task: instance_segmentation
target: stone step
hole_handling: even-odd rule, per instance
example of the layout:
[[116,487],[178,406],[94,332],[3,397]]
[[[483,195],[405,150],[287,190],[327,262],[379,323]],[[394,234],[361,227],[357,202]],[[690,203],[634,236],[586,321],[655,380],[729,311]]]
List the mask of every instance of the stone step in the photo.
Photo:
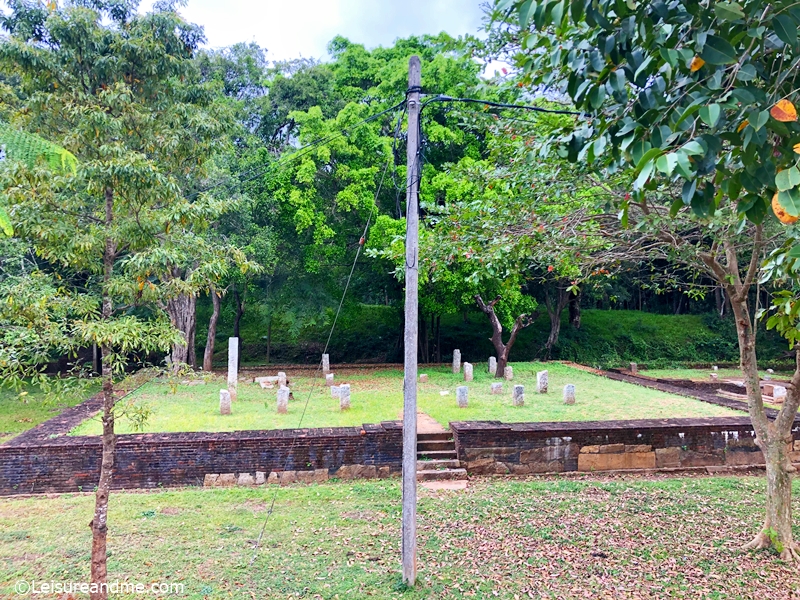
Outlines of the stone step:
[[440,459],[438,460],[429,460],[417,461],[417,471],[453,468],[460,468],[460,461],[456,459]]
[[452,432],[443,431],[441,432],[419,433],[418,432],[417,437],[418,442],[421,441],[453,441],[453,436]]
[[417,481],[430,481],[453,480],[467,480],[467,474],[466,469],[460,468],[455,469],[429,470],[417,471]]
[[417,452],[426,451],[436,451],[455,450],[455,445],[453,441],[439,440],[435,440],[431,441],[418,441],[417,446]]
[[417,460],[453,460],[458,458],[454,449],[449,451],[417,451]]

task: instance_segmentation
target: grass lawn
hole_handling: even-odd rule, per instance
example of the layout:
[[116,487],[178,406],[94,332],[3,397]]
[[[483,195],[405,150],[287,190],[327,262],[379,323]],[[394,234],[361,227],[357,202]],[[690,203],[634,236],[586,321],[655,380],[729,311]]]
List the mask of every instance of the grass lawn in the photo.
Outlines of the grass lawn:
[[[653,369],[651,370],[639,369],[639,374],[650,377],[672,379],[687,379],[703,381],[710,381],[710,373],[715,373],[710,369],[690,369]],[[720,378],[742,378],[741,370],[737,368],[722,368],[716,371]],[[773,374],[769,374],[766,370],[759,370],[761,377],[768,376],[779,378],[791,378],[792,373],[788,372],[777,372]]]
[[[405,591],[399,578],[400,480],[331,483],[281,488],[255,563],[248,566],[274,489],[188,489],[147,493],[112,493],[109,514],[109,581],[184,583],[183,599],[250,598],[558,598],[752,598],[789,599],[800,595],[800,575],[770,552],[744,552],[739,549],[762,523],[764,478],[585,478],[579,479],[476,479],[465,492],[433,492],[421,489],[418,510],[418,585]],[[88,581],[92,494],[0,499],[0,597],[13,598],[16,581]],[[795,484],[795,512],[800,488]]]
[[[456,406],[455,388],[464,384],[462,375],[454,375],[446,368],[421,368],[420,372],[429,374],[429,382],[419,384],[418,407],[444,425],[457,420],[497,420],[506,422],[569,421],[736,415],[742,413],[691,399],[667,394],[630,384],[614,381],[557,363],[516,363],[514,382],[505,382],[502,396],[489,394],[490,383],[495,381],[481,365],[475,365],[475,380],[469,384],[469,406],[463,410]],[[181,386],[174,395],[166,383],[152,382],[135,392],[136,401],[149,404],[153,411],[144,431],[151,432],[188,431],[225,431],[297,427],[309,390],[311,394],[308,407],[302,422],[302,427],[351,426],[400,418],[402,410],[402,370],[349,371],[336,374],[337,382],[351,384],[351,410],[342,412],[321,379],[312,379],[308,376],[290,377],[294,397],[287,414],[276,414],[276,389],[263,390],[257,385],[239,382],[239,400],[233,405],[233,415],[219,415],[219,389],[226,387],[223,378],[205,385]],[[546,395],[536,395],[535,372],[545,368],[549,370],[550,392]],[[511,399],[512,386],[516,383],[526,385],[526,401],[524,407],[513,407]],[[561,388],[568,383],[576,384],[577,403],[571,406],[563,405]],[[92,419],[72,431],[76,435],[99,434],[101,429],[98,419]],[[130,426],[122,420],[117,426],[118,432],[131,432]],[[439,395],[442,390],[450,391],[448,395]]]
[[98,391],[100,385],[92,385],[86,391],[67,394],[60,397],[56,401],[46,399],[45,394],[35,387],[30,387],[26,390],[28,394],[21,398],[17,393],[6,388],[0,388],[0,443],[6,442],[21,433],[55,416],[64,410],[81,402]]

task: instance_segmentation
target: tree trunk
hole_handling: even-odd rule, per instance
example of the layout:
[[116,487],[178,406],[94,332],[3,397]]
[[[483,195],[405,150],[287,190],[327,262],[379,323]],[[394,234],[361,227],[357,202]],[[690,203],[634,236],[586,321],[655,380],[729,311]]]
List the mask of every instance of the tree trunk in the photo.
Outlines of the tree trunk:
[[181,295],[167,301],[166,309],[172,324],[183,335],[184,343],[177,343],[172,345],[171,357],[173,370],[177,371],[183,364],[192,366],[196,365],[195,350],[196,313],[196,297],[192,295]]
[[747,298],[735,298],[729,293],[738,334],[740,350],[740,364],[748,397],[748,407],[756,434],[756,444],[764,453],[767,485],[765,522],[761,530],[745,548],[749,549],[774,547],[783,560],[800,561],[800,547],[794,543],[792,533],[791,490],[791,473],[796,470],[791,464],[787,449],[792,440],[791,430],[800,399],[800,353],[796,358],[797,366],[787,398],[778,417],[773,423],[767,419],[761,394],[755,343],[755,335],[751,327]]
[[475,295],[475,299],[479,307],[489,318],[493,333],[490,339],[495,349],[497,356],[497,363],[496,378],[503,378],[505,369],[508,363],[508,359],[510,351],[514,344],[519,331],[532,323],[536,316],[521,315],[517,317],[513,326],[507,343],[503,343],[502,338],[503,327],[494,311],[494,307],[501,298],[499,295],[487,305],[482,299],[480,295]]
[[441,356],[440,331],[441,320],[441,316],[437,314],[436,321],[436,363],[442,363]]
[[[89,524],[92,532],[92,543],[90,563],[91,582],[100,586],[97,591],[90,594],[91,600],[107,600],[107,589],[102,584],[107,583],[107,522],[109,497],[114,464],[116,437],[114,430],[114,407],[115,401],[110,346],[104,343],[101,347],[102,353],[102,372],[103,414],[102,453],[100,474],[95,497],[95,509],[93,517]],[[101,316],[103,321],[108,322],[113,315],[113,306],[109,290],[116,253],[116,246],[113,239],[106,237],[103,259],[104,265]],[[108,229],[113,221],[113,191],[108,187],[105,191],[105,224]]]
[[240,334],[240,324],[245,308],[245,297],[247,288],[245,283],[245,287],[241,295],[235,289],[234,293],[234,297],[236,304],[236,311],[234,323],[233,337],[239,338],[239,351],[237,355],[237,371],[240,369],[242,356],[241,347],[242,349]]
[[212,286],[210,293],[213,308],[209,323],[206,346],[205,347],[203,362],[203,370],[206,372],[211,372],[213,367],[213,355],[214,351],[217,326],[221,308],[221,301],[216,289]]
[[549,359],[553,348],[558,342],[560,332],[562,312],[569,302],[569,293],[564,287],[558,286],[555,300],[552,299],[549,293],[545,293],[545,301],[550,321],[550,333],[547,341],[545,345],[545,357]]
[[273,319],[272,315],[270,315],[268,323],[267,341],[266,358],[266,364],[270,364],[271,349],[271,345],[272,323]]
[[568,305],[569,311],[569,322],[572,327],[577,330],[581,328],[581,308],[580,304],[581,300],[581,292],[579,288],[577,293],[570,296]]

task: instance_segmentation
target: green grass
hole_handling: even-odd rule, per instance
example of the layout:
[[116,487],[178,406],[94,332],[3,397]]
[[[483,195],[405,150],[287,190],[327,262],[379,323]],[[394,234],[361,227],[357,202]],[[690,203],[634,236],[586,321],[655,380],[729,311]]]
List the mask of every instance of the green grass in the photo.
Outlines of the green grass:
[[[703,381],[710,381],[710,373],[717,373],[720,378],[742,378],[741,370],[737,368],[721,368],[716,372],[709,369],[640,369],[639,373],[648,377],[672,379],[687,379]],[[792,373],[779,371],[771,375],[763,368],[760,372],[761,377],[768,376],[779,378],[790,378]]]
[[[557,363],[516,363],[514,382],[503,382],[503,395],[489,394],[490,383],[496,381],[485,370],[485,365],[475,365],[475,380],[469,384],[469,406],[463,409],[457,408],[455,392],[457,386],[464,385],[463,375],[453,375],[447,368],[419,369],[429,375],[429,382],[419,384],[418,407],[445,426],[452,420],[498,420],[506,422],[598,420],[741,415],[741,413],[688,398],[670,395],[631,384],[614,381]],[[302,427],[349,426],[399,419],[402,412],[402,370],[345,371],[336,375],[338,382],[351,384],[351,411],[339,411],[338,398],[333,398],[321,381],[303,377],[290,377],[294,396],[287,414],[276,414],[276,389],[264,390],[257,385],[239,382],[239,399],[233,404],[233,415],[219,415],[219,391],[226,383],[221,379],[200,386],[180,386],[174,395],[166,383],[152,382],[134,393],[135,402],[148,404],[154,412],[144,428],[148,432],[193,431],[225,431],[297,427],[308,393],[312,391]],[[547,368],[550,376],[550,392],[546,395],[535,394],[535,372]],[[511,399],[512,385],[525,384],[526,399],[524,407],[513,407]],[[98,419],[91,419],[74,430],[75,435],[100,434],[100,425]],[[577,403],[572,406],[563,405],[562,388],[567,383],[576,384]],[[130,425],[121,420],[117,428],[119,432],[131,432]],[[447,396],[439,395],[442,390],[450,391]]]
[[50,399],[37,387],[28,387],[27,392],[24,396],[20,397],[18,393],[7,388],[0,388],[0,443],[7,441],[19,434],[57,415],[66,408],[76,405],[98,391],[99,386],[92,384],[87,390],[73,392],[61,395],[55,400]]
[[[586,476],[566,479],[473,479],[465,492],[431,492],[420,488],[418,508],[418,584],[412,591],[401,587],[399,572],[400,480],[345,482],[281,488],[254,564],[249,564],[274,488],[189,489],[148,493],[111,493],[109,516],[109,581],[181,583],[187,599],[258,598],[404,598],[410,600],[434,598],[790,598],[800,594],[800,579],[795,568],[782,564],[772,552],[743,552],[739,549],[763,523],[763,478],[599,478]],[[84,581],[88,580],[92,494],[0,499],[0,597],[13,598],[16,581]]]

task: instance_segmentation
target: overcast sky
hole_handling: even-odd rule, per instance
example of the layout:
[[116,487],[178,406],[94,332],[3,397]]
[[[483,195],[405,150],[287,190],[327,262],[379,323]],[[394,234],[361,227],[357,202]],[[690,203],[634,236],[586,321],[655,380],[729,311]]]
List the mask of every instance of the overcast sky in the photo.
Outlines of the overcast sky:
[[[327,59],[326,45],[335,35],[340,34],[354,42],[363,44],[368,48],[391,45],[396,38],[417,34],[434,34],[444,31],[455,37],[468,33],[477,34],[481,26],[482,11],[479,5],[486,0],[190,0],[181,12],[188,21],[204,26],[209,47],[220,47],[242,42],[254,41],[268,50],[270,59],[279,60],[301,57]],[[152,7],[152,0],[143,0],[142,9]]]

